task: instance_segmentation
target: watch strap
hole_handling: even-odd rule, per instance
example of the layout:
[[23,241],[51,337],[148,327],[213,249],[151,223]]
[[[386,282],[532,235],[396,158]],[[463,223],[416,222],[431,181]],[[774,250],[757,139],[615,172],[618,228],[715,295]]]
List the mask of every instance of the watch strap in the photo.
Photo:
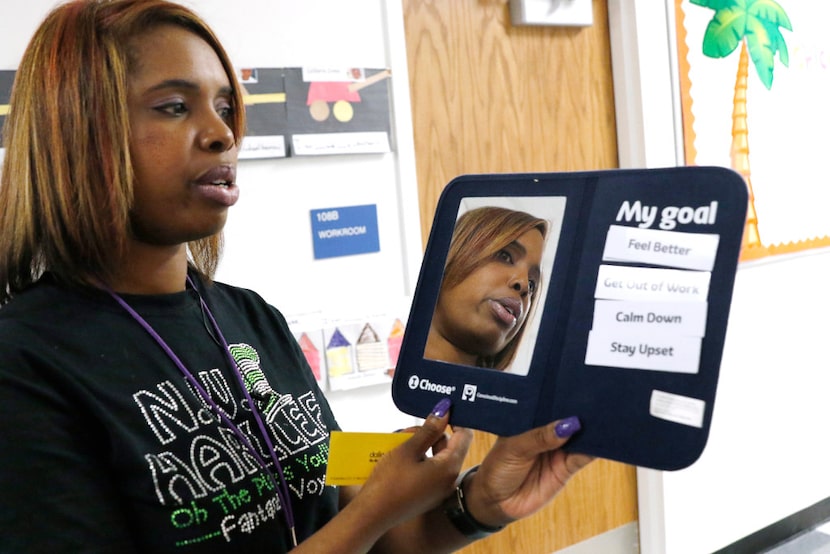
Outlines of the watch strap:
[[459,531],[468,538],[475,540],[483,538],[503,529],[506,526],[491,526],[483,524],[475,519],[470,513],[467,508],[466,499],[463,486],[468,477],[475,473],[479,468],[478,464],[465,471],[458,479],[455,491],[445,500],[443,508],[448,518]]

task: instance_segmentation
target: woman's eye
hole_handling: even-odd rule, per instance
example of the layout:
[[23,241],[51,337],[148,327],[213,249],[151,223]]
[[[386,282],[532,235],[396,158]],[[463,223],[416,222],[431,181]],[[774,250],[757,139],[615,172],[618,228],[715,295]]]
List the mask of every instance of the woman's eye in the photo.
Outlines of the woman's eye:
[[234,107],[231,105],[224,105],[217,108],[217,112],[223,120],[227,121],[231,120],[233,115],[235,111]]
[[184,115],[187,111],[186,105],[182,102],[172,102],[156,107],[155,110],[174,116]]
[[507,251],[505,250],[501,250],[495,255],[498,259],[507,263],[512,263],[513,259],[511,254]]

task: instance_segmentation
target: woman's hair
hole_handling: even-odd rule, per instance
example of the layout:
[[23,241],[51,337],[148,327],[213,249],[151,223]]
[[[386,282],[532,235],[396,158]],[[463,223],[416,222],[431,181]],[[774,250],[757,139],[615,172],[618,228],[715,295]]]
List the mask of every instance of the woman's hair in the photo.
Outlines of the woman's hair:
[[[459,284],[478,268],[487,263],[501,250],[529,231],[536,228],[545,239],[549,222],[524,212],[493,206],[474,209],[466,212],[458,218],[453,233],[445,266],[442,288],[451,288]],[[477,366],[499,369],[505,369],[511,361],[524,331],[524,326],[502,351],[491,357],[480,356]],[[531,298],[531,311],[535,303],[535,293]]]
[[[219,57],[232,87],[234,108],[230,126],[238,144],[242,139],[245,124],[240,88],[227,54],[207,24],[188,8],[163,0],[73,0],[54,9],[37,29],[25,52],[16,75],[3,134],[6,152],[0,179],[0,306],[48,270],[64,282],[84,283],[92,279],[107,280],[125,250],[130,233],[130,211],[133,201],[134,176],[130,153],[130,131],[127,101],[128,78],[138,62],[131,45],[135,38],[161,25],[175,25],[193,32],[208,43]],[[221,255],[222,234],[217,234],[188,244],[192,265],[211,278]]]

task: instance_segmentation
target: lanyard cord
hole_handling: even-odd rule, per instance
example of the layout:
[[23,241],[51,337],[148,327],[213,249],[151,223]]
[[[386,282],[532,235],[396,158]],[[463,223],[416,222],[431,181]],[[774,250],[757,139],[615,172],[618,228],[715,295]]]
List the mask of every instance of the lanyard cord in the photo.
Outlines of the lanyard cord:
[[293,546],[297,546],[295,523],[286,480],[271,440],[260,415],[239,371],[235,360],[230,353],[229,346],[209,308],[188,274],[187,281],[198,296],[202,310],[208,317],[214,330],[220,341],[225,355],[249,405],[262,435],[267,445],[270,456],[279,476],[278,482],[256,449],[242,431],[227,416],[164,340],[146,320],[115,292],[105,285],[105,289],[115,301],[127,311],[151,336],[160,346],[202,398],[251,453],[276,484],[276,492],[282,506],[284,515],[289,529]]

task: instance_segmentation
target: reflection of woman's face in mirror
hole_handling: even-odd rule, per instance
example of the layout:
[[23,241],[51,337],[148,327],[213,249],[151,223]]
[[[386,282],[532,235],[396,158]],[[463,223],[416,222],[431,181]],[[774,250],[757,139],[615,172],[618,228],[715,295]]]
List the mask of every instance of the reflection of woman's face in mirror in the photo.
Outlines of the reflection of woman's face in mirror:
[[456,226],[438,299],[425,350],[425,357],[466,365],[504,369],[516,348],[510,348],[519,336],[536,300],[541,280],[541,265],[546,229],[546,222],[523,212],[491,207],[472,210],[460,218]]

